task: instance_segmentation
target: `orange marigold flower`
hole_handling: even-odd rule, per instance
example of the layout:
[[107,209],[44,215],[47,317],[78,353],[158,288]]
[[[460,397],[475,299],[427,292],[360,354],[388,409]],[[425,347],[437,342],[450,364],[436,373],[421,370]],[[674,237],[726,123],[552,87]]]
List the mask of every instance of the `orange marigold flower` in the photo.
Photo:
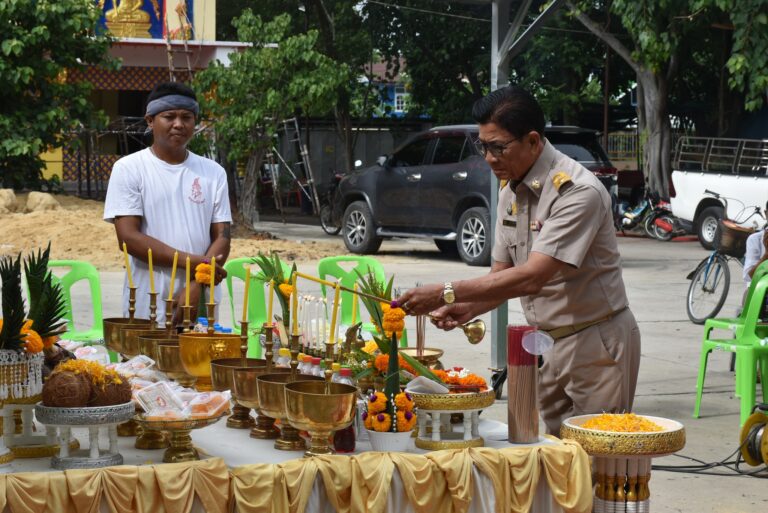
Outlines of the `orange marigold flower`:
[[26,319],[21,329],[22,332],[30,331],[34,322],[34,321],[30,319]]
[[43,345],[46,349],[50,348],[59,340],[59,336],[53,335],[55,336],[52,336],[46,337],[42,339]]
[[207,263],[201,263],[196,266],[195,271],[195,281],[203,285],[210,285],[211,277],[211,265]]
[[[385,354],[381,354],[376,356],[374,363],[374,367],[381,373],[384,374],[388,371],[389,355]],[[416,374],[415,370],[412,366],[407,363],[401,355],[398,355],[398,360],[400,369],[408,372],[412,374]]]
[[373,421],[373,414],[369,414],[368,412],[363,412],[362,415],[363,420],[364,424],[364,427],[370,430],[374,429],[373,428],[372,419]]
[[485,388],[487,387],[486,381],[482,377],[475,374],[469,374],[468,376],[459,379],[459,384],[466,386],[477,386]]
[[412,411],[414,407],[414,402],[411,396],[406,392],[401,392],[395,396],[395,405],[397,409],[404,412],[407,411]]
[[43,350],[44,345],[42,340],[39,334],[33,330],[21,331],[24,336],[24,350],[28,353],[38,353]]
[[371,415],[372,419],[372,425],[374,430],[380,432],[385,432],[390,430],[392,425],[391,418],[390,414],[383,413],[379,413],[374,415]]
[[294,289],[292,285],[287,283],[283,283],[278,285],[278,289],[283,296],[284,297],[290,297],[293,292]]
[[369,414],[376,414],[381,412],[385,410],[387,405],[387,400],[385,394],[379,392],[375,392],[368,397],[367,408]]
[[396,427],[398,432],[405,432],[413,430],[416,424],[417,418],[416,414],[410,411],[398,411],[396,415],[397,419],[397,425]]
[[389,307],[384,313],[384,321],[400,321],[404,319],[406,315],[404,310],[401,308],[393,308]]

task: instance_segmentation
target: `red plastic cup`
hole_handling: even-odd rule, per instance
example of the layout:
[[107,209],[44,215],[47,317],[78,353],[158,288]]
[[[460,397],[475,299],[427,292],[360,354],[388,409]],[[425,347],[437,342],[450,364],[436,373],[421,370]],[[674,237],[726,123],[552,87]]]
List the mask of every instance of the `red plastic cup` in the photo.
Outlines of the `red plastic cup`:
[[529,353],[523,348],[522,343],[523,336],[530,331],[535,331],[537,327],[526,325],[508,325],[507,329],[508,341],[507,347],[508,365],[513,366],[536,365],[536,356]]

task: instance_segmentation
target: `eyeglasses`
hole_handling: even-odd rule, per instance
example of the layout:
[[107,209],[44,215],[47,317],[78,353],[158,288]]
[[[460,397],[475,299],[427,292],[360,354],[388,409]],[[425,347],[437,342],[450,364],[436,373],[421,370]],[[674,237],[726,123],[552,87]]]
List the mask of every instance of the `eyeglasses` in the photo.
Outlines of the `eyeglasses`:
[[492,142],[487,143],[479,139],[476,139],[473,144],[480,155],[484,157],[490,152],[493,157],[497,158],[501,157],[508,146],[513,142],[518,140],[516,137],[504,143]]

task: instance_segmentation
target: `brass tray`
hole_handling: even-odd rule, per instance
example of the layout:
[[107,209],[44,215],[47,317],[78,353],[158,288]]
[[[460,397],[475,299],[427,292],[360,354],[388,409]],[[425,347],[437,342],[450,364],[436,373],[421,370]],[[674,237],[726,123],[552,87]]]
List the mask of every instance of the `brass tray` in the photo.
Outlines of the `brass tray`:
[[642,416],[662,427],[663,431],[651,432],[616,432],[587,429],[580,426],[599,414],[588,414],[569,418],[564,421],[560,433],[562,439],[571,439],[577,441],[589,455],[617,456],[661,456],[674,453],[682,449],[685,445],[685,429],[681,423],[670,419],[644,415]]
[[185,419],[171,420],[149,420],[145,419],[143,414],[137,414],[134,418],[139,424],[144,425],[150,428],[163,431],[186,430],[199,429],[214,424],[223,417],[230,414],[229,410],[213,417],[193,417]]
[[491,406],[495,400],[495,393],[492,388],[482,392],[439,394],[425,394],[412,392],[408,392],[412,397],[416,407],[425,410],[454,411],[479,410]]

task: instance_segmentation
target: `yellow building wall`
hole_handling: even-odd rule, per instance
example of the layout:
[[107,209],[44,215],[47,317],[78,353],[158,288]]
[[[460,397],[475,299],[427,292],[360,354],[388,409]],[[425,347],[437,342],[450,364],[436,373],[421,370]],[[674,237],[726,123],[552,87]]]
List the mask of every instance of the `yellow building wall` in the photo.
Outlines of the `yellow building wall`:
[[196,36],[194,39],[206,41],[216,41],[216,0],[194,0],[194,19],[193,23]]
[[46,179],[50,179],[56,174],[60,180],[63,176],[63,157],[61,148],[55,148],[57,149],[40,154],[41,158],[45,161],[45,167],[43,171],[43,177]]

